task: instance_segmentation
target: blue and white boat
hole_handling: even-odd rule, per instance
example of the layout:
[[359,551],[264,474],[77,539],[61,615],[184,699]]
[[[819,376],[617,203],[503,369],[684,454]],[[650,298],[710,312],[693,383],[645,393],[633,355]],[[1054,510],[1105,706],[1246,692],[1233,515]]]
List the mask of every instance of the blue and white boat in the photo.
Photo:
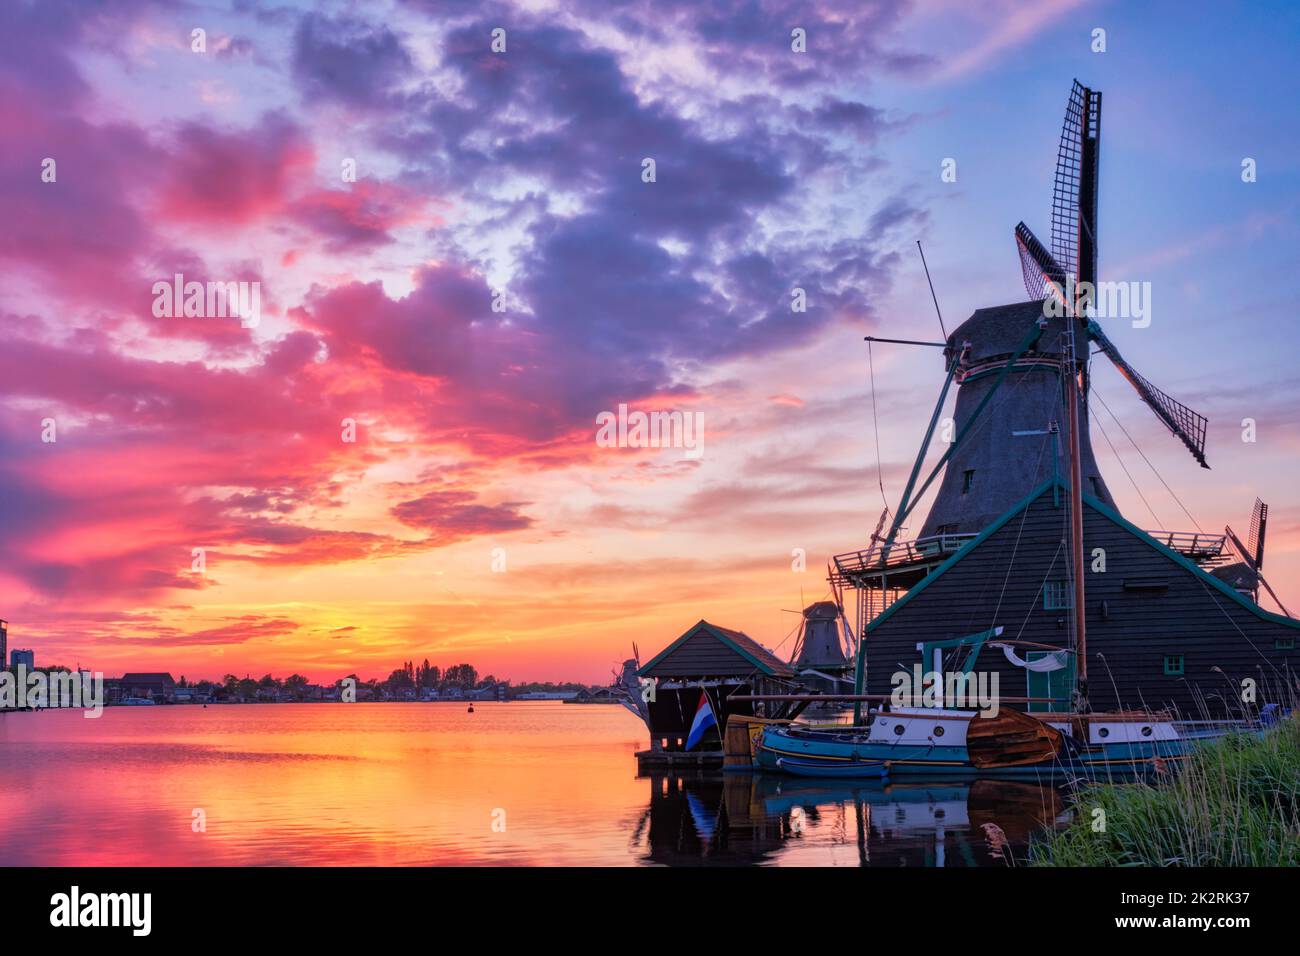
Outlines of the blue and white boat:
[[1176,721],[1139,713],[1035,716],[1006,708],[989,717],[976,711],[941,708],[896,708],[873,712],[866,726],[820,729],[792,725],[765,727],[756,749],[755,762],[760,769],[789,773],[796,764],[807,775],[837,776],[836,768],[883,760],[891,777],[906,775],[969,775],[1014,777],[1125,775],[1157,770],[1184,759],[1195,744],[1233,731],[1258,732],[1258,727],[1249,723]]

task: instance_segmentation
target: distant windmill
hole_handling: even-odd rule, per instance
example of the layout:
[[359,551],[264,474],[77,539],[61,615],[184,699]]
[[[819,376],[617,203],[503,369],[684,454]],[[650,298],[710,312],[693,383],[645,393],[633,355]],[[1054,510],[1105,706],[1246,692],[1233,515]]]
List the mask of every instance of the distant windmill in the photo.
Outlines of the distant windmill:
[[[1243,564],[1251,573],[1252,583],[1262,585],[1273,599],[1287,616],[1292,616],[1264,577],[1262,571],[1268,514],[1268,505],[1257,498],[1253,506],[1247,542],[1243,543],[1230,526],[1225,527],[1226,536]],[[1231,574],[1231,569],[1225,569],[1227,574]]]
[[[1015,228],[1025,286],[1031,298],[1041,300],[1052,294],[1059,296],[1071,287],[1082,287],[1085,294],[1095,289],[1097,278],[1097,222],[1101,95],[1075,81],[1069,98],[1059,145],[1051,214],[1052,251],[1048,251],[1022,220]],[[1204,453],[1207,419],[1159,389],[1129,365],[1094,320],[1087,321],[1087,332],[1167,428],[1181,440],[1202,467],[1208,468]],[[1083,386],[1086,394],[1088,383],[1085,370]]]

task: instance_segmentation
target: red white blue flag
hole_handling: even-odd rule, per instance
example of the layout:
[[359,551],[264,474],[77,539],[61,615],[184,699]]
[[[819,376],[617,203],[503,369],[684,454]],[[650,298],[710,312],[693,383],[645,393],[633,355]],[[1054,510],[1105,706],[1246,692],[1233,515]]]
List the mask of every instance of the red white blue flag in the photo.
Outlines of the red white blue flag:
[[712,709],[706,692],[702,691],[700,702],[694,717],[693,722],[686,743],[685,749],[690,750],[701,740],[705,731],[711,727],[717,728],[717,721]]

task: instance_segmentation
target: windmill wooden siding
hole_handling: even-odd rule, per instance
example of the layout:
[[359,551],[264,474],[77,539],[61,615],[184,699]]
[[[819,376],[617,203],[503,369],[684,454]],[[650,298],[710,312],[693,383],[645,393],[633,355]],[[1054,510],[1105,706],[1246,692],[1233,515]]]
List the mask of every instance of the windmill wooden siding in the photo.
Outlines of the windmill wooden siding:
[[[1091,564],[1094,548],[1105,549],[1105,573],[1086,573],[1086,606],[1089,700],[1094,709],[1173,707],[1189,718],[1241,714],[1240,681],[1248,676],[1258,683],[1258,702],[1289,702],[1300,661],[1300,651],[1274,648],[1277,641],[1296,643],[1300,623],[1256,610],[1248,598],[1237,600],[1226,586],[1167,551],[1097,500],[1084,496],[1084,552]],[[1068,581],[1068,502],[1064,483],[1057,483],[1056,501],[1050,481],[1023,507],[1013,508],[987,536],[975,541],[870,624],[866,637],[868,693],[890,694],[892,675],[921,661],[917,643],[964,636],[1001,624],[1004,638],[1065,647],[1070,643],[1069,612],[1044,610],[1043,581]],[[1008,663],[999,650],[985,648],[975,671],[997,671],[1002,697],[1029,696],[1025,671]],[[1165,674],[1165,655],[1183,655],[1184,672],[1180,677]]]
[[[1037,341],[1017,362],[1000,387],[998,375],[1044,315],[1044,302],[1036,300],[977,310],[950,334],[944,354],[947,363],[959,358],[968,343],[967,372],[959,378],[953,420],[958,433],[971,429],[969,437],[951,448],[952,457],[942,474],[938,492],[918,535],[922,538],[942,533],[978,533],[1053,475],[1069,475],[1069,442],[1048,436],[1046,423],[1063,416],[1060,368],[1065,359],[1066,322],[1058,319],[1050,321]],[[1084,490],[1110,505],[1111,498],[1092,451],[1087,415],[1079,422]],[[1086,325],[1075,320],[1075,341],[1086,342]],[[975,418],[975,412],[996,388],[996,395]]]

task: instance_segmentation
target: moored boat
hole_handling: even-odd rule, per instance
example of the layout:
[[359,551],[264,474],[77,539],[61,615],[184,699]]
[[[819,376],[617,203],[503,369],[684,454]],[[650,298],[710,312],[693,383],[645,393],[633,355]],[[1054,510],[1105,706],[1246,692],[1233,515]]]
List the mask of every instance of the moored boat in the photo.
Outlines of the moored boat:
[[787,773],[794,762],[802,769],[819,766],[827,776],[835,776],[835,768],[873,761],[886,761],[890,775],[1068,776],[1139,774],[1183,760],[1197,743],[1232,732],[1260,732],[1259,726],[1246,722],[1191,722],[1138,713],[1036,716],[1006,709],[988,717],[976,711],[944,708],[895,708],[874,712],[866,726],[829,730],[798,727],[764,727],[757,749],[756,764],[760,769]]

